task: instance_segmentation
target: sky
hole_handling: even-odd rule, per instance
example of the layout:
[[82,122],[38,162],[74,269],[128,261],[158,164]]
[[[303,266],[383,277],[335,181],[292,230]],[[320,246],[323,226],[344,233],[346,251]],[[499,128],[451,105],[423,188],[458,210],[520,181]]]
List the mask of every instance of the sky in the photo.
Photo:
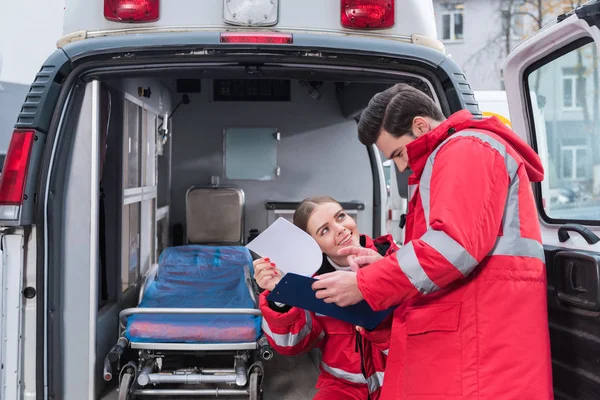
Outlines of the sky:
[[0,81],[5,81],[30,85],[45,59],[56,49],[56,42],[62,35],[62,21],[65,4],[65,0],[0,0],[2,4],[0,12]]

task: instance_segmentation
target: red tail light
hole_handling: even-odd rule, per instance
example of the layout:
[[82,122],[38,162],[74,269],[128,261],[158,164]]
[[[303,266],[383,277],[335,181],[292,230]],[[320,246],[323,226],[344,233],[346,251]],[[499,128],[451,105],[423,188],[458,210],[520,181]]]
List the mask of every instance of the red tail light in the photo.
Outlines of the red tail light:
[[122,22],[152,22],[159,19],[159,0],[104,0],[104,15],[107,20]]
[[395,0],[341,0],[341,25],[346,28],[359,29],[380,29],[392,27],[395,22]]
[[12,136],[0,178],[0,205],[21,205],[23,200],[23,195],[32,145],[34,139],[35,131],[31,130],[15,130]]
[[252,43],[283,44],[293,44],[293,38],[292,34],[272,32],[225,32],[220,34],[220,43]]

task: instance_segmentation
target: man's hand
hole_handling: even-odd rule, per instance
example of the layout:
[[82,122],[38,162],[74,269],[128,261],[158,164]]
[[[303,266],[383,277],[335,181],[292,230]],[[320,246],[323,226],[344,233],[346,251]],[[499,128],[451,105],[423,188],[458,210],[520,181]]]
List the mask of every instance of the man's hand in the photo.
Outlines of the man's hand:
[[371,264],[383,258],[377,251],[359,246],[348,246],[338,250],[338,255],[346,255],[348,263],[352,270],[356,272],[362,266]]
[[319,280],[312,285],[312,289],[317,291],[316,297],[323,300],[327,303],[333,303],[343,307],[355,304],[363,300],[363,296],[358,287],[356,273],[348,271],[338,271],[322,275],[315,277]]

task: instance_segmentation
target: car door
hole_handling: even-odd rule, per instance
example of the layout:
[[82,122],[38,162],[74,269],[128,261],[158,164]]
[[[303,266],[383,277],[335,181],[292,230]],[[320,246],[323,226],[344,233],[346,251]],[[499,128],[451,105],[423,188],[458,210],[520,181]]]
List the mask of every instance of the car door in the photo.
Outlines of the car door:
[[592,2],[572,13],[561,16],[552,24],[528,39],[509,56],[505,66],[505,83],[514,131],[528,141],[541,157],[545,170],[544,182],[534,185],[547,263],[548,289],[547,294],[555,399],[600,399],[600,135],[600,72],[598,59],[600,38],[598,28],[600,4]]

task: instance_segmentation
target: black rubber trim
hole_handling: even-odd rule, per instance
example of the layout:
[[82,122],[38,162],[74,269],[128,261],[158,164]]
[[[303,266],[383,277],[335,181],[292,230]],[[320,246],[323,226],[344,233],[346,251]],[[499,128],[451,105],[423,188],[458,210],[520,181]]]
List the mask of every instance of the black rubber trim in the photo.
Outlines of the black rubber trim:
[[54,113],[54,107],[47,106],[56,104],[64,80],[66,76],[71,70],[70,61],[63,50],[57,50],[49,56],[40,69],[30,87],[20,111],[17,117],[16,128],[35,129],[45,134],[49,131],[50,124]]
[[[301,202],[265,202],[265,209],[270,210],[295,210],[300,203]],[[340,204],[344,209],[349,210],[365,210],[365,204],[361,202],[340,202]]]
[[373,237],[380,237],[382,232],[381,220],[380,216],[383,211],[382,208],[383,208],[381,194],[381,189],[382,183],[380,179],[378,167],[378,160],[376,156],[374,146],[365,146],[367,150],[372,173],[373,185]]
[[[52,222],[53,231],[48,233],[48,254],[44,254],[44,232],[46,228],[44,216],[44,199],[40,199],[37,203],[37,287],[38,291],[37,302],[38,311],[37,316],[37,336],[36,367],[37,379],[36,392],[38,398],[42,398],[45,390],[43,376],[44,362],[48,362],[48,398],[55,400],[63,398],[62,377],[63,373],[61,351],[63,347],[62,338],[62,325],[59,311],[61,307],[61,291],[62,267],[60,251],[57,246],[61,239],[62,226],[60,216],[53,213],[55,209],[62,210],[62,207],[51,207],[53,203],[62,204],[61,196],[63,192],[56,188],[64,188],[65,182],[66,156],[59,153],[55,154],[56,160],[64,160],[57,163],[55,173],[53,177],[54,181],[47,188],[47,181],[51,158],[51,149],[57,137],[59,121],[70,92],[79,75],[73,72],[65,82],[55,105],[47,104],[43,107],[53,107],[53,114],[46,143],[48,149],[44,152],[40,167],[40,177],[38,193],[45,193],[49,190],[49,211],[48,220]],[[48,324],[47,328],[48,336],[48,360],[44,356],[44,315],[42,311],[44,307],[44,292],[48,290]],[[79,110],[68,109],[65,115],[65,123],[69,126],[74,126],[77,122]],[[76,105],[80,106],[84,90],[80,90],[70,102],[69,106]],[[44,287],[44,261],[47,255],[48,262],[48,287]],[[72,141],[72,136],[64,135],[60,139]],[[65,144],[57,143],[57,149],[65,148]]]

